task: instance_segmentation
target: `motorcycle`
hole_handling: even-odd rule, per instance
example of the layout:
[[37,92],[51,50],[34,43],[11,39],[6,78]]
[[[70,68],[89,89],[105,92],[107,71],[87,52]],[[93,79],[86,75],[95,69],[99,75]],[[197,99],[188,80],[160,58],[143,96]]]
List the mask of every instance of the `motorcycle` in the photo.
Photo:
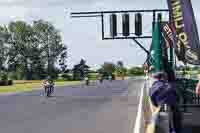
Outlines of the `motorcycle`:
[[46,97],[50,97],[52,95],[54,88],[54,86],[48,82],[44,85],[45,89],[45,95]]
[[104,79],[103,76],[104,75],[99,74],[97,78],[100,84],[101,83],[102,84]]
[[89,78],[87,76],[85,79],[85,83],[88,87],[89,83]]
[[112,76],[109,76],[108,79],[111,83],[112,81]]
[[104,80],[102,76],[99,80],[100,83],[103,83],[103,79]]

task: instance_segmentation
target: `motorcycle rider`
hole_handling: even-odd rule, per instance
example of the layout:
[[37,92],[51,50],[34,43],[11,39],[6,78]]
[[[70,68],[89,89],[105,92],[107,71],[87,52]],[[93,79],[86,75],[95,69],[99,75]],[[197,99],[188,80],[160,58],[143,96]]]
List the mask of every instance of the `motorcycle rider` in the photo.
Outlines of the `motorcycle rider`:
[[99,78],[98,78],[100,83],[103,83],[104,78],[102,74],[99,74]]
[[112,81],[112,75],[109,75],[108,78],[109,81]]
[[[49,76],[47,77],[47,79],[44,80],[43,82],[43,86],[45,90],[45,93],[47,93],[47,89],[48,89],[48,87],[51,87],[51,89],[53,89],[54,88],[54,82],[52,78]],[[54,91],[52,90],[52,91]]]
[[87,75],[85,78],[85,84],[88,85],[89,85],[89,79]]

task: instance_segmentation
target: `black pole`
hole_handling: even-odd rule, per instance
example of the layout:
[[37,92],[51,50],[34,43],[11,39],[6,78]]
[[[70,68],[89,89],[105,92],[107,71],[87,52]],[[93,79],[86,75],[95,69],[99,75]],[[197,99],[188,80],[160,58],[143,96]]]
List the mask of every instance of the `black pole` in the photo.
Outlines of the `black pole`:
[[156,18],[156,12],[157,11],[153,10],[153,19],[152,32],[154,30]]
[[104,40],[104,16],[102,12],[101,15],[101,19],[102,31],[102,40]]
[[87,18],[91,17],[98,18],[96,17],[101,17],[101,15],[80,15],[82,14],[79,15],[71,16],[71,18],[82,18],[86,17]]
[[131,39],[134,41],[135,41],[136,45],[137,43],[139,47],[144,50],[147,54],[148,56],[150,54],[148,50],[139,43],[140,42],[135,39]]
[[166,9],[154,9],[152,10],[125,10],[111,11],[101,11],[97,12],[99,11],[95,12],[72,12],[71,15],[77,15],[84,14],[82,15],[87,14],[92,14],[96,15],[104,13],[125,13],[130,12],[131,14],[131,12],[135,13],[142,12],[167,12],[170,10]]

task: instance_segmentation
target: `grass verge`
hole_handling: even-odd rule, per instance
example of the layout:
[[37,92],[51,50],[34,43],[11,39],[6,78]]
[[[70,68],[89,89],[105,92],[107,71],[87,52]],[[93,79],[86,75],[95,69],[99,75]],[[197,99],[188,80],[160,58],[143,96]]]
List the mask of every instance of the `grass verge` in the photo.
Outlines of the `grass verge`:
[[[35,90],[40,89],[42,88],[41,83],[43,81],[37,81],[39,82],[29,83],[22,83],[24,84],[20,83],[20,84],[17,83],[11,86],[0,86],[0,94],[7,94],[14,93],[23,92],[27,92]],[[80,84],[80,81],[58,81],[54,83],[56,84],[55,85],[59,87],[60,86],[64,86],[73,85]]]

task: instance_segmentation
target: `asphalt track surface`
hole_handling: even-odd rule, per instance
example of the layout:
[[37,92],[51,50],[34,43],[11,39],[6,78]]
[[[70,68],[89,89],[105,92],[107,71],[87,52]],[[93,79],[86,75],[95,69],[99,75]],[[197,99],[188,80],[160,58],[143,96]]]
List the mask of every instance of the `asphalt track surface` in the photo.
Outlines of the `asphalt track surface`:
[[0,96],[0,133],[133,133],[133,123],[130,122],[136,118],[136,117],[139,100],[140,90],[142,88],[144,81],[143,79],[128,79],[130,80],[118,81],[114,81],[112,82],[106,81],[102,84],[98,83],[94,83],[89,86],[77,85],[59,88],[57,88],[55,92],[53,97],[47,99],[42,95],[43,91],[39,90],[28,93],[24,93],[7,96]]

